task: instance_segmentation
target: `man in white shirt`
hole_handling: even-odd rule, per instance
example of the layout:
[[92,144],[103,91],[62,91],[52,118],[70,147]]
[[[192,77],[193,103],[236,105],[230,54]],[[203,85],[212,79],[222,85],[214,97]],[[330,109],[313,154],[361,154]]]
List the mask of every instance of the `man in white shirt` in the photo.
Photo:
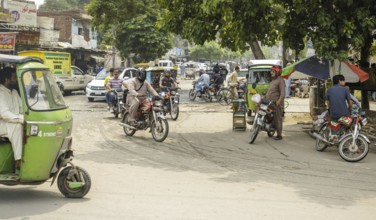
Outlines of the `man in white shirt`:
[[21,99],[16,89],[18,85],[16,71],[15,69],[8,67],[4,67],[0,72],[0,132],[0,136],[8,137],[12,145],[16,167],[18,169],[20,168],[22,155],[22,127],[24,120],[22,112],[22,106]]

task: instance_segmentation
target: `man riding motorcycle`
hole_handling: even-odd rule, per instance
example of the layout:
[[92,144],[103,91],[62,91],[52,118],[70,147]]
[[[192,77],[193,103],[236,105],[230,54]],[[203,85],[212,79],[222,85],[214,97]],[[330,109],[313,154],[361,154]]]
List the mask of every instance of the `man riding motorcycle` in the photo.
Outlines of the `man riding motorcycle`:
[[107,85],[106,85],[109,92],[108,93],[108,100],[109,110],[111,113],[115,110],[113,110],[113,106],[115,101],[115,96],[114,92],[111,91],[114,90],[122,90],[122,87],[123,79],[120,79],[119,76],[119,72],[116,68],[113,73],[113,78],[110,78],[108,81]]
[[174,80],[171,77],[171,71],[169,70],[165,70],[164,75],[165,76],[161,79],[160,84],[161,91],[165,91],[168,89],[166,88],[174,89],[176,88],[176,84]]
[[209,75],[205,72],[203,72],[200,76],[198,80],[197,81],[195,88],[195,92],[199,98],[200,96],[201,98],[201,93],[202,89],[206,86],[209,86],[210,84],[210,79]]
[[146,73],[145,69],[140,69],[137,74],[137,77],[131,79],[127,81],[126,86],[128,89],[127,101],[129,106],[129,114],[128,121],[131,126],[137,126],[137,121],[135,120],[135,116],[137,112],[139,105],[144,102],[147,98],[147,94],[148,92],[152,94],[154,96],[158,96],[158,94],[153,88],[147,81],[145,81],[146,77]]

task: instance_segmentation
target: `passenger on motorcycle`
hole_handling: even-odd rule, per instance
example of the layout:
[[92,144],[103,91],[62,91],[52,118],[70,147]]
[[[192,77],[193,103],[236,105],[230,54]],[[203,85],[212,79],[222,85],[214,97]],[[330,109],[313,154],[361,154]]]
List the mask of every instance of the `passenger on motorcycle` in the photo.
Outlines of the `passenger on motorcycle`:
[[171,77],[171,71],[169,70],[165,70],[164,75],[165,76],[161,79],[160,84],[161,91],[166,91],[168,87],[169,88],[174,89],[177,87],[175,82]]
[[333,120],[337,120],[343,116],[349,116],[351,115],[352,107],[352,103],[351,99],[350,92],[344,88],[345,84],[345,77],[342,75],[337,75],[333,76],[333,87],[332,87],[328,90],[326,100],[327,98],[327,106],[330,118]]
[[131,126],[137,126],[137,121],[135,120],[135,116],[137,112],[139,105],[144,102],[147,98],[147,94],[148,92],[152,94],[154,96],[158,96],[158,94],[153,88],[146,80],[145,82],[146,76],[146,72],[144,69],[140,69],[137,74],[137,77],[131,79],[127,81],[127,87],[129,91],[128,90],[127,100],[129,107],[129,112],[128,121]]
[[200,70],[200,76],[196,83],[195,90],[195,92],[199,98],[201,96],[201,92],[205,87],[210,85],[210,79],[209,75],[205,72],[202,72],[202,74]]
[[108,106],[111,113],[113,112],[113,104],[115,100],[115,94],[111,91],[114,90],[121,90],[122,88],[123,79],[120,79],[119,76],[119,71],[116,69],[114,69],[113,76],[113,78],[109,78],[108,82],[106,86],[107,86],[108,94]]

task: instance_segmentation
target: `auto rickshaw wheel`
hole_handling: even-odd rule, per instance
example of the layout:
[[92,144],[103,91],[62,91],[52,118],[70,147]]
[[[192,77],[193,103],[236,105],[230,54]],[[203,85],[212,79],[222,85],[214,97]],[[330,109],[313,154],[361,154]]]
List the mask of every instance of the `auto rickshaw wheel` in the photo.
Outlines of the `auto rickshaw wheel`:
[[[91,187],[91,179],[87,171],[80,167],[75,167],[75,170],[72,166],[68,166],[61,171],[58,177],[57,184],[60,191],[65,197],[70,198],[81,198],[85,196],[89,191]],[[84,184],[81,186],[76,186],[73,188],[69,186],[73,183]]]

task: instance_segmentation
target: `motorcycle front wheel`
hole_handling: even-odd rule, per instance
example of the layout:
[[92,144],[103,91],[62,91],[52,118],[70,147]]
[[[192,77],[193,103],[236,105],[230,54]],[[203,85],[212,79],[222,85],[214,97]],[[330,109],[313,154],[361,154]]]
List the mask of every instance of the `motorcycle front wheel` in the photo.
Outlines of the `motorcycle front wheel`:
[[255,117],[252,127],[250,131],[251,132],[249,140],[249,144],[253,144],[256,139],[260,129],[260,125],[257,123],[258,117]]
[[173,120],[177,120],[177,119],[179,115],[179,105],[178,103],[174,103],[173,105],[172,103],[172,107],[170,113],[172,121]]
[[341,141],[338,148],[339,154],[343,160],[350,162],[357,162],[365,158],[367,155],[369,151],[369,145],[365,138],[361,137],[363,136],[358,136],[355,141],[354,145],[352,144],[353,140],[352,136],[348,136]]
[[[129,136],[133,136],[135,134],[136,130],[129,128],[125,126],[123,126],[123,130],[126,135]],[[122,123],[127,124],[128,124],[128,119],[127,121],[128,115],[130,113],[126,112],[123,117],[122,119]]]
[[230,105],[232,103],[231,92],[229,89],[223,89],[219,91],[219,103],[223,105]]
[[196,97],[196,94],[194,90],[192,88],[189,92],[189,99],[190,101],[194,101]]
[[157,118],[157,120],[152,122],[151,127],[151,132],[154,140],[158,142],[163,142],[167,137],[169,132],[169,128],[168,121],[165,119]]

